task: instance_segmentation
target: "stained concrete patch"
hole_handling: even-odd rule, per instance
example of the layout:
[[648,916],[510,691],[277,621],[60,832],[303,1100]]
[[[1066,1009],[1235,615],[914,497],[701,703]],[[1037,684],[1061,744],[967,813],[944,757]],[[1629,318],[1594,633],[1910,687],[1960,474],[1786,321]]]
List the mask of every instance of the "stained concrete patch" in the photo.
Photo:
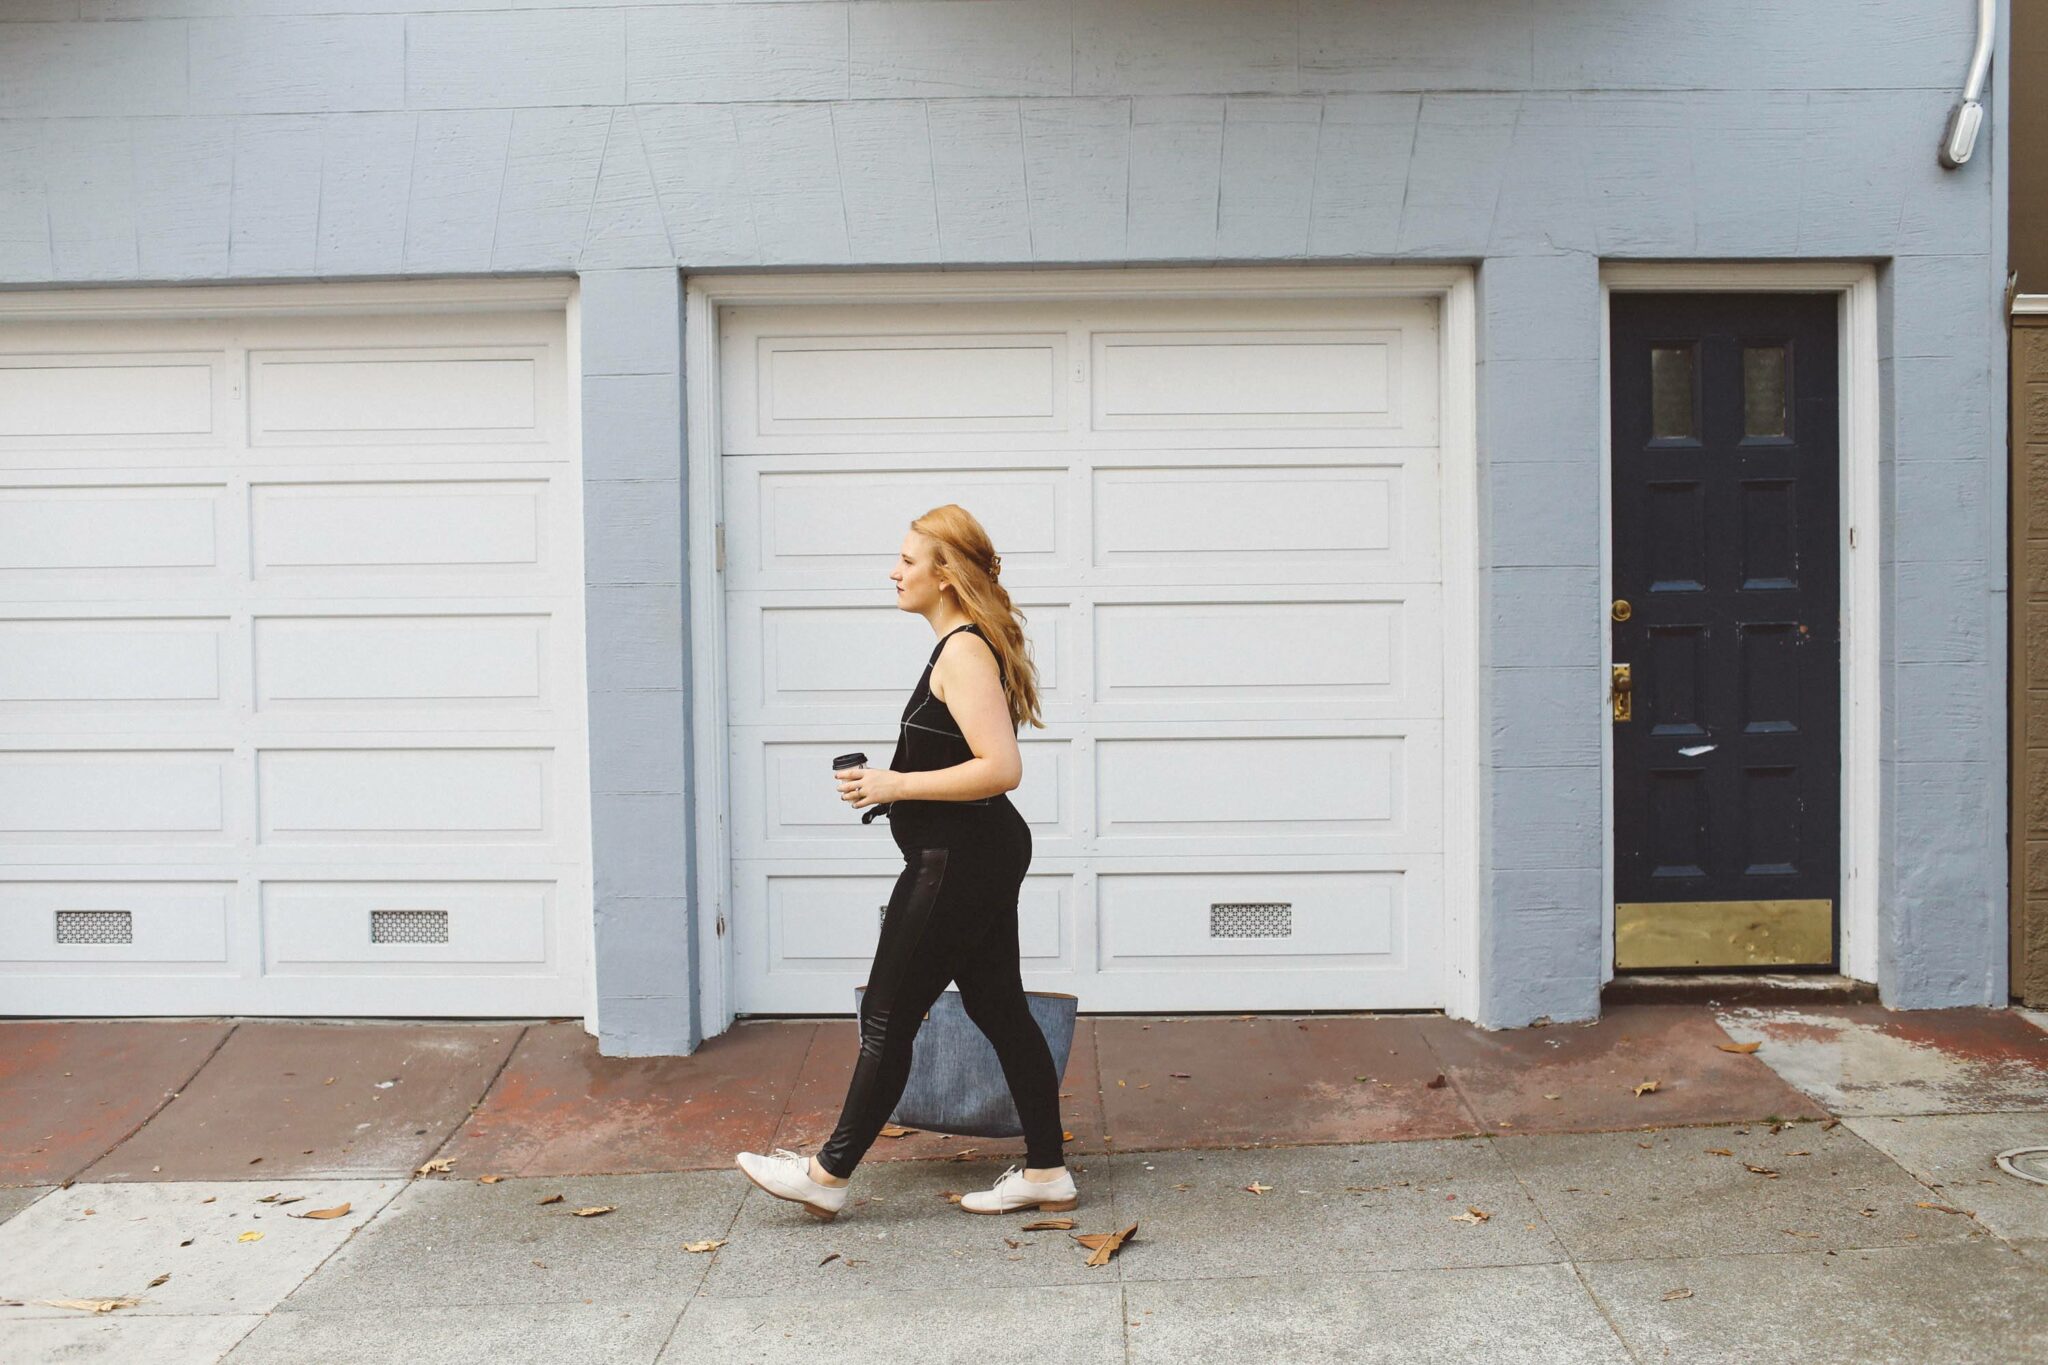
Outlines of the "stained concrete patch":
[[731,1168],[733,1155],[741,1149],[767,1150],[818,1025],[811,1021],[738,1023],[685,1057],[605,1057],[578,1021],[531,1026],[488,1094],[441,1154],[457,1158],[461,1171],[518,1175],[625,1173]]
[[141,1126],[187,1083],[228,1036],[233,1026],[218,1019],[135,1021],[0,1021],[0,1185],[59,1183],[78,1174]]
[[1733,1038],[1762,1044],[1755,1057],[1831,1111],[1843,1116],[2048,1110],[2048,1036],[2011,1010],[1967,1009],[1895,1012],[1875,1005],[1829,1007],[1735,1009],[1719,1013],[1720,1023]]
[[[1138,1223],[1138,1232],[1113,1261],[1126,1281],[1319,1273],[1338,1267],[1359,1272],[1402,1269],[1557,1262],[1566,1256],[1510,1170],[1487,1141],[1477,1139],[1243,1152],[1132,1154],[1117,1157],[1115,1228]],[[1088,1219],[1084,1230],[1103,1229],[1102,1220]],[[1489,1217],[1467,1222],[1474,1207]],[[1271,1188],[1263,1194],[1248,1190],[1254,1183]]]
[[1582,1270],[1615,1325],[1641,1359],[1698,1362],[1784,1361],[1870,1365],[1962,1365],[2048,1359],[2048,1281],[1999,1242],[1863,1249],[1767,1257],[1739,1256],[1584,1265]]
[[[1489,1132],[1583,1132],[1654,1128],[1766,1118],[1827,1117],[1819,1107],[1751,1057],[1720,1050],[1730,1040],[1707,1011],[1683,1006],[1634,1006],[1609,1009],[1596,1023],[1488,1032],[1458,1021],[1434,1018],[1421,1026],[1447,1074]],[[1637,1088],[1654,1081],[1656,1089],[1637,1094]]]
[[1656,1133],[1499,1138],[1497,1146],[1539,1204],[1546,1224],[1579,1261],[1672,1256],[1769,1253],[1988,1238],[1972,1219],[1916,1207],[1930,1198],[1926,1189],[1843,1125],[1829,1130],[1811,1123],[1788,1126],[1774,1135],[1767,1126],[1675,1130]]
[[1340,1361],[1362,1365],[1625,1365],[1631,1358],[1569,1266],[1563,1264],[1358,1274],[1329,1274],[1128,1284],[1129,1360],[1167,1364],[1212,1359],[1256,1361]]
[[819,1286],[773,1298],[699,1298],[688,1307],[662,1360],[665,1365],[692,1365],[707,1361],[745,1361],[753,1365],[813,1365],[820,1361],[859,1362],[973,1361],[977,1365],[1107,1365],[1125,1360],[1119,1288],[1107,1268],[1096,1272],[1096,1283],[1039,1287],[1028,1293],[995,1295],[963,1275],[956,1287],[845,1294]]
[[[1105,1270],[1083,1265],[1089,1253],[1065,1231],[1022,1232],[1022,1225],[1051,1214],[981,1215],[965,1212],[943,1194],[990,1187],[1003,1169],[1002,1162],[865,1162],[854,1174],[847,1204],[832,1223],[819,1221],[793,1203],[765,1193],[735,1169],[730,1177],[746,1195],[699,1295],[705,1299],[815,1293],[840,1296],[978,1285],[984,1294],[1049,1285],[1101,1282]],[[1076,1179],[1081,1202],[1073,1212],[1079,1232],[1112,1231],[1115,1205],[1111,1178],[1098,1157]]]
[[1863,1118],[1847,1120],[1845,1125],[1932,1188],[1928,1198],[1966,1209],[1994,1233],[2009,1239],[2048,1239],[2048,1187],[2010,1176],[1995,1165],[1997,1153],[2022,1147],[2048,1147],[2048,1112]]
[[242,1024],[180,1095],[138,1134],[87,1171],[91,1180],[210,1180],[388,1176],[405,1177],[441,1145],[481,1098],[520,1035],[522,1025],[442,1025],[260,1021]]
[[38,1187],[25,1186],[0,1188],[0,1222],[4,1222],[32,1204],[53,1188],[48,1186]]
[[1243,1019],[1096,1019],[1105,1124],[1114,1149],[1125,1152],[1440,1138],[1475,1133],[1479,1124],[1455,1089],[1427,1085],[1442,1070],[1416,1019],[1396,1016],[1262,1017]]
[[[396,1181],[288,1181],[270,1185],[227,1182],[75,1185],[52,1193],[0,1227],[0,1299],[23,1300],[25,1307],[7,1310],[8,1320],[67,1316],[75,1311],[41,1304],[42,1299],[141,1296],[139,1305],[118,1311],[126,1316],[250,1314],[271,1310],[400,1189]],[[349,1204],[347,1215],[325,1220],[289,1216]],[[257,1202],[275,1190],[298,1201],[283,1206]],[[252,1230],[263,1235],[247,1243],[238,1239]],[[155,1288],[149,1282],[167,1272],[171,1278]]]
[[25,1362],[104,1362],[108,1365],[213,1365],[263,1320],[258,1315],[130,1317],[120,1310],[108,1315],[73,1313],[69,1319],[5,1320],[7,1359]]
[[524,1360],[552,1365],[634,1365],[655,1360],[681,1312],[678,1305],[613,1302],[588,1305],[554,1303],[530,1308],[503,1304],[484,1314],[471,1307],[409,1308],[370,1313],[359,1311],[278,1314],[269,1318],[226,1358],[230,1365],[362,1365],[366,1362],[403,1362],[407,1365],[507,1365]]
[[[711,1254],[685,1252],[683,1242],[725,1237],[741,1197],[742,1176],[703,1173],[511,1180],[485,1185],[470,1181],[414,1181],[382,1214],[279,1307],[282,1312],[348,1310],[366,1313],[434,1306],[528,1304],[620,1300],[677,1303],[694,1293],[712,1261]],[[573,1210],[610,1204],[614,1213],[577,1217]],[[543,1205],[538,1201],[558,1194],[562,1202]]]

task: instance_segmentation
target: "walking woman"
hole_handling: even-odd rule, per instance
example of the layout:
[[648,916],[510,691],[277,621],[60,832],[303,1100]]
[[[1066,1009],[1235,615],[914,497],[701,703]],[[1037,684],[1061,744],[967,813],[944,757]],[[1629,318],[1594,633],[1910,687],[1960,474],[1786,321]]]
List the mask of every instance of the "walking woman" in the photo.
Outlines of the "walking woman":
[[1064,1165],[1056,1074],[1050,1047],[1030,1011],[1020,977],[1018,893],[1032,854],[1028,824],[1007,798],[1022,776],[1015,730],[1026,720],[1042,729],[1033,669],[1017,612],[999,581],[1000,562],[983,527],[966,509],[947,503],[912,521],[893,572],[899,609],[923,615],[939,640],[905,707],[890,768],[850,768],[834,773],[842,799],[858,810],[883,805],[905,863],[889,902],[859,1016],[860,1051],[837,1127],[815,1158],[778,1147],[770,1156],[741,1151],[736,1164],[757,1186],[828,1221],[844,1206],[849,1179],[904,1093],[919,1024],[950,981],[958,983],[962,1008],[994,1046],[1025,1130],[1026,1166],[1008,1168],[991,1189],[963,1195],[959,1207],[975,1214],[1076,1207],[1078,1190]]

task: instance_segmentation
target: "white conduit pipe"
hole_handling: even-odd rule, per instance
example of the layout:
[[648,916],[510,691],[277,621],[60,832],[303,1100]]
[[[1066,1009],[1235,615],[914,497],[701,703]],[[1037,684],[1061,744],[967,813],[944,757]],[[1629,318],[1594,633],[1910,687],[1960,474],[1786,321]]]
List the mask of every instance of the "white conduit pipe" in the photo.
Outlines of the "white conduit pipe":
[[1940,163],[1946,168],[1956,169],[1969,160],[1985,114],[1980,99],[1989,70],[1995,26],[1996,0],[1978,0],[1978,23],[1976,43],[1964,90],[1958,103],[1952,110],[1939,152]]

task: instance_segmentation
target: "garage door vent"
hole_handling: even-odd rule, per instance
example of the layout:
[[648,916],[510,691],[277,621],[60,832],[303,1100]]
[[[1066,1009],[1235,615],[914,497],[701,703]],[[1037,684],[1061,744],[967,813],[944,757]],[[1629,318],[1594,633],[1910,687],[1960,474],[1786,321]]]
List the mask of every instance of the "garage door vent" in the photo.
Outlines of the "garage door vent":
[[61,945],[125,945],[133,943],[132,912],[121,910],[57,910],[55,914],[56,942]]
[[1291,902],[1250,902],[1246,903],[1212,903],[1210,910],[1210,937],[1215,938],[1255,938],[1290,937],[1292,933]]
[[444,910],[373,910],[371,917],[371,943],[376,944],[445,944],[449,942],[449,913]]

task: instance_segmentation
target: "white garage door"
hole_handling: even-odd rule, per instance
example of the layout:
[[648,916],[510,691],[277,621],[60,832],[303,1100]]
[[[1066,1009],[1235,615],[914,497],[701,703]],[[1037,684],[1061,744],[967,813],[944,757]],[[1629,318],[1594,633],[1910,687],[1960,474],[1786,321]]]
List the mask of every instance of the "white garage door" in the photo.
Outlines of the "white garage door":
[[922,619],[897,611],[887,575],[908,520],[937,503],[960,502],[989,527],[1034,645],[1049,728],[1021,732],[1024,778],[1012,798],[1031,823],[1035,852],[1021,907],[1027,985],[1076,993],[1087,1010],[1433,1007],[1442,1003],[1444,807],[1437,301],[1160,301],[726,307],[720,320],[733,946],[738,1010],[847,1012],[866,974],[899,858],[882,821],[866,827],[837,799],[829,759],[856,747],[887,763],[900,709],[935,639]]
[[578,447],[567,411],[564,315],[547,311],[0,322],[0,996],[6,1013],[525,1014],[582,1012],[589,899]]

